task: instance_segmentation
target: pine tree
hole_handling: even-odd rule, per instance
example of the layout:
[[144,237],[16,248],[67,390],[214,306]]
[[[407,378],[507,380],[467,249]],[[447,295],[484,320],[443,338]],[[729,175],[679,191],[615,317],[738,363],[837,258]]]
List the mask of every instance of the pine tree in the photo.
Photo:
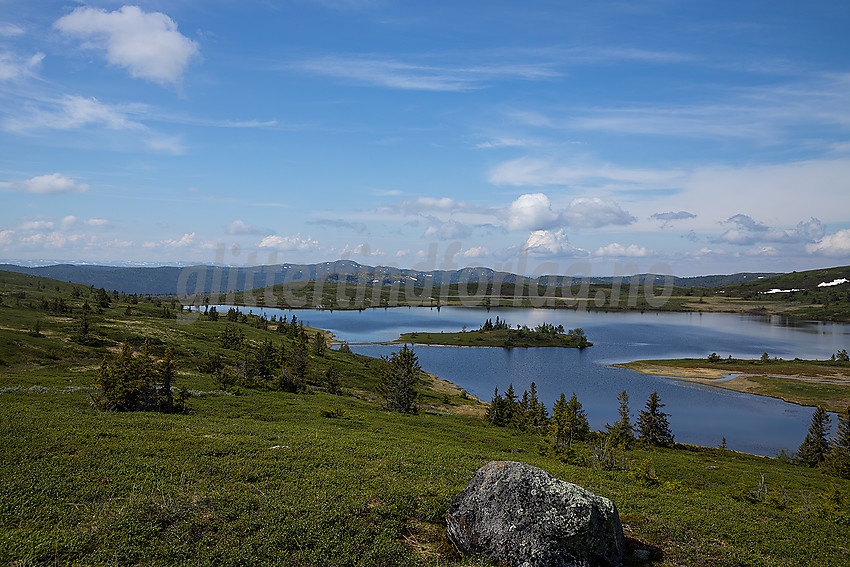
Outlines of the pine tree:
[[613,426],[605,424],[612,443],[617,446],[628,448],[634,441],[634,429],[631,423],[629,407],[629,398],[627,392],[624,390],[618,395],[619,407],[618,411],[619,415],[619,419]]
[[805,439],[798,449],[796,459],[800,463],[810,467],[814,467],[819,465],[825,461],[829,453],[829,442],[827,438],[829,432],[831,420],[827,412],[822,406],[818,406],[813,414],[810,426],[807,435]]
[[656,446],[672,446],[674,437],[670,429],[667,417],[670,415],[665,413],[660,409],[666,406],[661,403],[657,392],[653,392],[650,396],[646,403],[646,409],[640,412],[638,419],[637,425],[641,440]]

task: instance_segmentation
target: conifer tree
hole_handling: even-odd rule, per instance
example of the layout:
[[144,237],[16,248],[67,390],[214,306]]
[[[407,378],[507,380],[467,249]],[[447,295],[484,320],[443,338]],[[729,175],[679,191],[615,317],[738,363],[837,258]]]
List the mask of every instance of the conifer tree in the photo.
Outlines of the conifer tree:
[[339,377],[339,373],[334,362],[330,364],[325,373],[325,384],[328,392],[337,396],[341,391]]
[[639,415],[637,425],[641,440],[656,446],[672,446],[674,437],[670,429],[667,417],[670,415],[665,413],[660,409],[666,406],[661,403],[657,392],[653,392],[650,396],[646,403],[645,410],[642,410]]
[[323,357],[325,352],[326,346],[324,334],[318,330],[314,337],[314,354],[319,357]]
[[618,395],[619,407],[618,411],[619,415],[619,420],[612,426],[606,424],[606,428],[612,442],[617,446],[628,448],[634,441],[634,429],[630,419],[629,402],[628,393],[624,390]]
[[490,425],[503,425],[503,409],[504,401],[500,394],[499,395],[498,387],[495,387],[493,396],[484,417]]
[[378,387],[378,393],[384,398],[387,409],[404,413],[417,413],[418,409],[417,405],[419,394],[418,389],[421,369],[414,351],[405,344],[400,351],[392,353],[389,357],[381,357],[386,364],[382,370],[382,377]]
[[832,449],[831,459],[833,464],[835,474],[841,477],[850,479],[850,405],[844,415],[839,415],[837,436]]
[[567,423],[567,427],[569,438],[569,446],[571,447],[573,441],[580,441],[585,439],[590,431],[586,413],[583,409],[574,392],[567,405],[566,409]]
[[569,443],[569,438],[567,418],[567,401],[563,392],[560,397],[554,404],[549,432],[549,440],[553,448],[557,451],[562,451],[566,449]]
[[825,461],[829,453],[829,442],[827,438],[829,432],[831,420],[827,412],[822,406],[818,406],[815,411],[812,417],[808,432],[805,439],[798,449],[796,459],[800,463],[807,466],[812,467],[818,466]]

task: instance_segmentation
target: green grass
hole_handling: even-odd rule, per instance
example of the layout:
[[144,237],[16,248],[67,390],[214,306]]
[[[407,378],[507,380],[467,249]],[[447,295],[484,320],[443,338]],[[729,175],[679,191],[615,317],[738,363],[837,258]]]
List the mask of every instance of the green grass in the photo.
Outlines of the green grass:
[[[716,361],[701,359],[666,359],[637,361],[616,365],[649,374],[673,376],[731,390],[773,397],[805,406],[823,406],[830,411],[845,412],[850,404],[850,363],[839,361],[794,360],[772,359],[768,361],[739,359],[723,359]],[[744,374],[731,379],[718,379],[727,374]]]
[[[456,414],[477,406],[458,391],[434,382],[424,392],[422,412],[412,416],[385,412],[372,399],[379,361],[329,350],[324,358],[311,357],[309,380],[315,383],[330,360],[340,366],[346,395],[333,396],[316,389],[308,395],[245,388],[239,396],[218,392],[212,377],[198,370],[198,360],[218,350],[217,337],[226,322],[199,321],[188,325],[161,317],[157,298],[140,299],[127,317],[122,298],[91,319],[93,343],[85,346],[71,340],[88,288],[75,298],[73,285],[0,276],[0,429],[0,564],[20,565],[480,565],[484,562],[459,558],[445,537],[444,515],[449,503],[479,467],[494,459],[524,461],[613,500],[619,509],[630,547],[652,550],[651,565],[835,565],[849,562],[850,482],[778,461],[724,450],[689,447],[628,451],[625,456],[632,464],[648,460],[659,481],[647,483],[629,472],[569,464],[538,453],[536,435],[487,425],[478,417]],[[112,354],[121,340],[138,341],[155,336],[155,348],[174,347],[181,368],[177,383],[197,391],[187,414],[109,413],[92,408],[89,396],[101,357]],[[64,297],[75,312],[56,316],[30,306],[43,295]],[[249,341],[278,340],[277,333],[239,324]],[[754,498],[763,474],[768,498]],[[42,338],[29,335],[35,320],[41,321]]]

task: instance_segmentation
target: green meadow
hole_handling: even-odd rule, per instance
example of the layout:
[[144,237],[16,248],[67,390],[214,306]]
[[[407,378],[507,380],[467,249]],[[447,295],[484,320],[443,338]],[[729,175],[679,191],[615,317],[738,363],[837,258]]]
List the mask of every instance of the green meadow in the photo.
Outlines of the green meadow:
[[[836,565],[850,562],[850,482],[781,459],[752,456],[723,449],[677,445],[673,448],[634,448],[618,454],[615,467],[606,467],[591,456],[598,440],[579,445],[569,460],[540,454],[538,435],[486,424],[482,417],[485,406],[458,388],[423,374],[417,415],[386,412],[376,391],[384,362],[334,348],[308,354],[304,389],[283,392],[274,378],[227,383],[209,371],[216,359],[234,367],[246,351],[259,353],[267,343],[290,352],[297,340],[257,317],[180,320],[181,306],[169,299],[102,293],[94,288],[0,272],[0,564],[20,565],[488,565],[485,560],[459,557],[446,538],[444,516],[450,502],[479,467],[492,460],[521,460],[613,500],[620,513],[630,550],[649,550],[650,560],[628,559],[628,565]],[[178,364],[175,385],[191,394],[185,413],[109,412],[96,408],[97,379],[102,359],[114,362],[124,342],[138,348],[147,340],[156,359],[170,346]],[[239,352],[221,345],[229,327],[243,335],[245,350]],[[324,380],[331,365],[339,370],[340,394],[330,394]],[[319,330],[303,329],[313,342]],[[633,414],[643,401],[633,400]]]

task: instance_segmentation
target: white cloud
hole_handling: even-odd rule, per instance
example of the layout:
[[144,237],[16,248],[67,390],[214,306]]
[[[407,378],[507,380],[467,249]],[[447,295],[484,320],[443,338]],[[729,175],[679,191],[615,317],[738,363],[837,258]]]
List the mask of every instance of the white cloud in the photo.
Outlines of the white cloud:
[[598,185],[602,182],[613,182],[633,184],[642,183],[665,186],[673,183],[681,176],[681,172],[673,170],[650,170],[618,167],[610,164],[575,161],[555,161],[547,159],[524,157],[500,163],[490,171],[489,182],[498,185],[531,186],[589,184]]
[[86,226],[97,228],[106,228],[112,225],[109,220],[104,218],[91,218],[83,221]]
[[237,219],[229,223],[225,227],[225,231],[229,234],[233,235],[246,234],[259,234],[265,232],[253,225]]
[[645,257],[651,255],[652,251],[645,248],[632,244],[626,247],[618,243],[612,243],[597,249],[593,255],[600,256],[627,257]]
[[507,138],[499,138],[497,139],[476,144],[475,148],[486,149],[508,147],[525,147],[531,144],[523,139]]
[[63,230],[69,230],[73,228],[77,223],[79,219],[75,216],[71,215],[67,215],[60,220],[60,225]]
[[81,234],[65,235],[55,231],[48,233],[38,233],[28,236],[20,238],[21,244],[47,248],[60,248],[84,242],[87,237]]
[[610,225],[627,225],[633,223],[636,219],[615,202],[596,198],[579,198],[572,201],[568,208],[561,212],[561,222],[566,226],[581,228],[597,228]]
[[171,239],[165,239],[158,242],[145,242],[142,246],[146,248],[154,248],[158,247],[169,248],[184,248],[190,246],[196,242],[196,232],[191,233],[186,233],[179,238]]
[[0,245],[6,245],[11,243],[14,235],[15,235],[15,231],[11,230],[4,230],[0,232]]
[[850,229],[844,229],[825,236],[816,242],[806,245],[806,249],[809,253],[833,257],[843,257],[850,256]]
[[292,236],[276,236],[278,235],[267,236],[260,241],[259,246],[265,248],[272,248],[284,251],[304,251],[315,250],[319,248],[319,243],[308,235],[305,239],[299,234]]
[[662,221],[662,229],[668,227],[672,223],[676,221],[687,220],[696,218],[696,215],[686,211],[680,211],[676,212],[670,211],[671,212],[655,213],[650,216],[650,219]]
[[540,230],[550,228],[555,225],[560,216],[552,209],[550,199],[544,193],[535,193],[533,194],[523,194],[508,207],[507,214],[507,227],[511,230]]
[[471,233],[471,228],[464,224],[450,219],[449,221],[432,225],[427,228],[423,236],[427,238],[435,238],[445,240],[449,240],[468,237]]
[[24,34],[24,29],[17,25],[10,23],[0,23],[0,37],[12,37]]
[[90,187],[86,184],[79,184],[75,181],[59,173],[54,173],[34,177],[14,184],[22,190],[26,192],[38,194],[58,194],[76,192],[86,192]]
[[487,247],[483,246],[477,246],[461,251],[461,256],[468,258],[476,258],[485,257],[490,255],[490,251]]
[[6,52],[0,52],[0,81],[9,80],[14,80],[35,75],[35,70],[39,67],[45,56],[42,52],[26,57],[22,57],[12,53]]
[[470,91],[488,87],[491,82],[502,80],[538,80],[560,75],[545,64],[513,64],[475,65],[460,67],[439,66],[404,62],[395,60],[364,57],[326,57],[300,62],[293,67],[313,73],[348,80],[367,85],[409,90],[442,91]]
[[191,60],[200,54],[197,43],[181,34],[175,22],[165,14],[158,12],[146,13],[136,6],[124,6],[114,12],[81,6],[55,22],[54,27],[64,33],[83,40],[83,47],[105,51],[107,62],[129,70],[130,76],[162,83],[175,83],[180,79]]
[[112,130],[144,130],[145,126],[139,122],[130,118],[130,114],[139,112],[144,108],[139,105],[117,106],[105,104],[93,97],[84,97],[73,95],[66,95],[60,99],[48,101],[40,108],[32,109],[26,114],[7,120],[5,125],[9,129],[22,131],[39,128],[49,128],[63,130],[68,130],[90,125],[102,126]]
[[737,214],[722,223],[734,225],[714,240],[737,245],[750,245],[762,242],[768,242],[786,244],[792,244],[811,243],[823,237],[825,233],[825,228],[819,219],[813,217],[808,221],[800,221],[794,229],[779,229],[768,226],[745,214]]
[[19,230],[26,231],[39,231],[47,229],[53,229],[55,224],[51,221],[45,220],[31,220],[22,222],[18,227]]
[[544,230],[536,230],[531,233],[522,247],[522,249],[532,255],[539,256],[561,256],[582,257],[588,255],[587,251],[572,246],[567,236],[563,230],[554,231]]

